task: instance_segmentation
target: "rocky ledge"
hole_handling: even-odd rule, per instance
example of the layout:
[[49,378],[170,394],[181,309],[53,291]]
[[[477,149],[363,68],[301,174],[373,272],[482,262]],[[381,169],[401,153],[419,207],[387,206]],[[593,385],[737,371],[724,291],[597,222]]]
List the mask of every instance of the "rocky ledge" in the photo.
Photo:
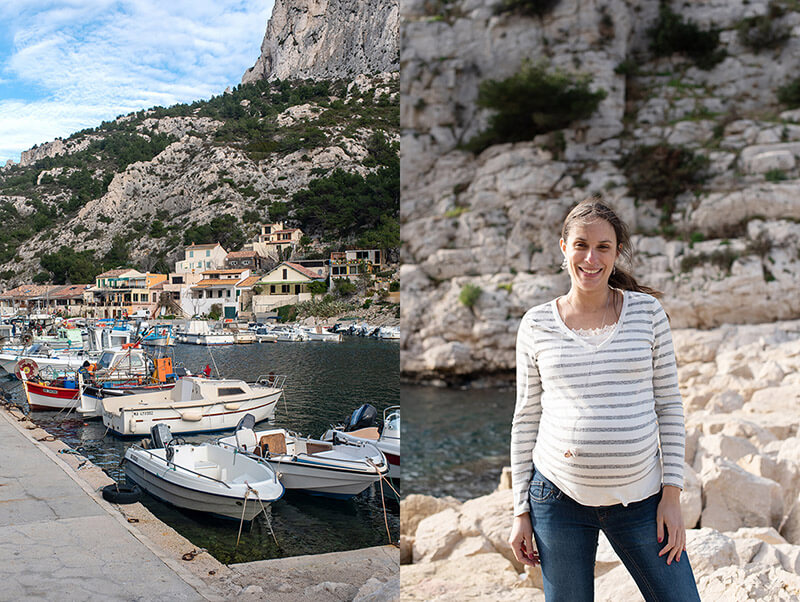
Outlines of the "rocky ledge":
[[[703,600],[800,600],[800,426],[800,320],[761,325],[727,326],[712,330],[679,329],[674,332],[680,384],[686,412],[687,440],[685,461],[686,481],[681,504],[687,530],[687,548]],[[480,599],[485,600],[544,600],[539,569],[528,569],[516,562],[506,542],[511,524],[513,503],[509,476],[506,471],[496,492],[463,503],[455,499],[408,495],[401,503],[401,578],[404,600]],[[597,601],[642,600],[637,588],[606,540],[601,539],[595,570]]]

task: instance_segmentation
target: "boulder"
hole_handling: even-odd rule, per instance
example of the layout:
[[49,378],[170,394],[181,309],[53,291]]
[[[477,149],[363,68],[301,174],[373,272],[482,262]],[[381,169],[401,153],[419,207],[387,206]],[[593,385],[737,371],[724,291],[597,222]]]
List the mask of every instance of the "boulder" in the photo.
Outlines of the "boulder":
[[687,529],[686,534],[686,547],[696,578],[703,574],[708,574],[720,567],[738,564],[739,560],[734,541],[729,537],[713,529],[704,527],[700,529]]
[[458,508],[462,504],[457,500],[449,496],[440,498],[426,495],[416,494],[410,494],[402,499],[400,503],[400,533],[413,536],[416,531],[417,527],[422,520],[447,508]]
[[684,488],[680,495],[681,511],[685,527],[691,529],[698,525],[702,511],[702,496],[701,483],[698,474],[687,464],[684,465]]
[[[702,487],[704,507],[701,517],[701,526],[714,528],[720,531],[734,531],[741,527],[761,527],[778,526],[782,518],[782,510],[783,504],[780,486],[775,481],[754,475],[729,461],[721,459],[713,460],[706,456],[700,474]],[[748,492],[745,497],[741,492]]]
[[453,550],[462,537],[459,527],[459,513],[451,507],[436,514],[429,516],[421,521],[416,530],[412,550],[413,563],[427,562],[447,558]]
[[465,502],[461,508],[461,514],[459,524],[462,534],[472,536],[480,535],[486,538],[491,544],[496,552],[500,553],[515,565],[518,571],[522,571],[522,566],[517,563],[507,542],[513,521],[513,492],[509,488]]
[[800,577],[786,571],[780,567],[773,567],[756,564],[751,564],[744,567],[734,566],[721,567],[712,573],[698,577],[698,588],[701,599],[718,602],[735,602],[753,600],[776,602],[796,601],[800,595]]

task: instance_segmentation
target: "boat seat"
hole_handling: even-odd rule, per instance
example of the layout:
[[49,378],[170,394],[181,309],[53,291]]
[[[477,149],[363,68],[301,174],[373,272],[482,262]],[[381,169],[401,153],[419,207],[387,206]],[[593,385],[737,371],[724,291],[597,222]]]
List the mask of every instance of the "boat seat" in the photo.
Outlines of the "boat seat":
[[283,433],[273,433],[275,434],[264,435],[260,438],[259,447],[261,448],[262,456],[267,452],[271,454],[287,454],[285,437]]
[[235,432],[235,438],[237,447],[244,449],[244,451],[252,452],[260,455],[259,443],[254,431],[249,428],[241,428]]
[[308,454],[313,454],[332,450],[332,444],[307,442],[306,445],[306,450]]
[[368,427],[360,429],[346,432],[346,434],[355,437],[367,439],[378,440],[380,435],[377,427]]

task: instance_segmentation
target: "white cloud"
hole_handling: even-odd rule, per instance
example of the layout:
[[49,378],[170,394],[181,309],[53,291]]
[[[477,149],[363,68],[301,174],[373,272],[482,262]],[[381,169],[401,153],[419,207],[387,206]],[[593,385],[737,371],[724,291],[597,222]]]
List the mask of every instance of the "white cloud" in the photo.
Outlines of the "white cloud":
[[41,100],[24,101],[28,96],[23,91],[0,100],[0,162],[35,144],[45,142],[132,110],[210,97],[239,82],[243,72],[256,61],[272,4],[271,0],[78,0],[18,0],[0,7],[0,22],[12,32],[15,46],[7,63],[0,68],[1,79],[38,90]]

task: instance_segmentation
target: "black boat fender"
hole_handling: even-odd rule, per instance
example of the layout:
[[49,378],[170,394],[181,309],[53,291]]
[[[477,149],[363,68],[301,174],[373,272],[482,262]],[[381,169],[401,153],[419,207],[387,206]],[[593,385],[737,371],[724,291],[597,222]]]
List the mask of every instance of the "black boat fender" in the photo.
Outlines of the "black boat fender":
[[112,503],[119,504],[130,504],[138,502],[141,498],[142,492],[139,486],[135,484],[120,484],[114,483],[104,487],[102,491],[102,495],[104,499]]

